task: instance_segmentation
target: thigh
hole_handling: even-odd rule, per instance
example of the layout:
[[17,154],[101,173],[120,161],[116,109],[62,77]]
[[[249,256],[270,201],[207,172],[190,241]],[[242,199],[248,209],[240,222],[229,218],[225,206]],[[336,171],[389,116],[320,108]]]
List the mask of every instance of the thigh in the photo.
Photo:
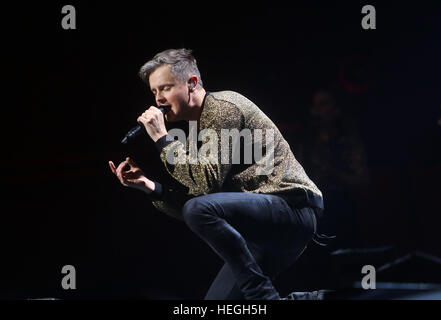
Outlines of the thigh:
[[199,197],[199,200],[212,209],[222,218],[240,233],[246,240],[254,243],[264,249],[282,251],[296,250],[296,242],[309,236],[312,237],[315,230],[315,225],[311,215],[313,215],[312,209],[308,208],[292,210],[288,205],[284,199],[274,195],[266,194],[244,193],[229,192],[227,193],[215,193]]

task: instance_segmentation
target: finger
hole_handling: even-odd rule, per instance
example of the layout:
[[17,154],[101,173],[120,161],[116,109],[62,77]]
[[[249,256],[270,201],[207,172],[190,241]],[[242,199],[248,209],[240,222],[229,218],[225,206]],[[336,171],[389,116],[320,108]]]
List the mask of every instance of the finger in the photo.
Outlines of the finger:
[[138,180],[136,179],[126,179],[127,182],[132,185],[136,185],[138,182]]
[[162,112],[157,108],[153,106],[152,106],[141,115],[148,118],[149,118],[157,116],[158,114],[162,114]]
[[124,168],[127,164],[126,160],[125,162],[124,160],[123,163],[122,161],[116,170],[117,175],[120,179],[121,178],[121,174]]
[[143,125],[146,126],[152,123],[153,117],[152,115],[146,115],[144,114],[140,116],[137,120],[138,123]]
[[116,172],[121,171],[122,171],[124,167],[125,166],[127,165],[127,161],[125,160],[121,162],[118,166],[116,170],[118,171]]
[[122,177],[124,178],[139,177],[140,173],[139,174],[139,170],[135,169],[136,170],[133,170],[125,172],[122,173]]
[[160,112],[159,108],[155,106],[152,106],[147,110],[152,112],[154,113],[156,113]]
[[123,173],[123,176],[122,174],[124,181],[129,181],[130,183],[130,179],[136,179],[136,176],[132,173]]
[[141,115],[142,120],[145,122],[150,123],[151,121],[154,117],[154,116],[151,112],[147,111],[145,112]]
[[137,165],[131,158],[127,157],[126,160],[131,167],[137,167]]
[[109,161],[109,165],[111,170],[115,175],[116,173],[116,168],[113,162],[111,161]]
[[124,173],[130,172],[129,171],[133,168],[131,168],[133,163],[129,157],[126,157],[127,166],[128,168]]

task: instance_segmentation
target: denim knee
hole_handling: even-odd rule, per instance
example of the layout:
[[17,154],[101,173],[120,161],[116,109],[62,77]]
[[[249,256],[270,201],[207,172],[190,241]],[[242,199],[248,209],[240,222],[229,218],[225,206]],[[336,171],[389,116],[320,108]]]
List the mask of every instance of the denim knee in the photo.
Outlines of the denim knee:
[[182,214],[185,222],[192,230],[198,230],[205,223],[208,218],[213,215],[212,212],[212,208],[207,202],[203,200],[198,197],[189,200],[185,203],[182,210]]

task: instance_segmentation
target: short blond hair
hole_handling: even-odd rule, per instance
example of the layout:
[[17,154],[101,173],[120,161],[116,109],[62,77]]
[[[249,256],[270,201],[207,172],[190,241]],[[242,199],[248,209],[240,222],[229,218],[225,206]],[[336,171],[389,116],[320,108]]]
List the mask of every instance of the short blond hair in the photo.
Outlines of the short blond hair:
[[185,83],[191,76],[196,75],[199,81],[198,84],[203,86],[200,73],[198,69],[196,60],[192,54],[192,50],[181,48],[183,49],[169,49],[161,52],[157,54],[149,61],[142,66],[138,74],[145,83],[149,84],[149,75],[153,72],[159,67],[163,65],[170,65],[170,69],[174,77]]

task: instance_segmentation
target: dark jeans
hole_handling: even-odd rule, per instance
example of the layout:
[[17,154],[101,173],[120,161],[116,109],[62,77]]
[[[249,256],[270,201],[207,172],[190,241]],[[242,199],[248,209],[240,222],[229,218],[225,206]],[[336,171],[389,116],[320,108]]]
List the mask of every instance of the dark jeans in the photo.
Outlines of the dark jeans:
[[229,193],[215,193],[194,198],[186,202],[183,208],[184,219],[189,228],[201,238],[226,262],[209,289],[205,300],[262,300],[281,299],[272,282],[276,276],[291,265],[301,254],[315,233],[317,222],[312,208],[295,208],[291,209],[284,199],[275,195],[263,194],[227,192]]

